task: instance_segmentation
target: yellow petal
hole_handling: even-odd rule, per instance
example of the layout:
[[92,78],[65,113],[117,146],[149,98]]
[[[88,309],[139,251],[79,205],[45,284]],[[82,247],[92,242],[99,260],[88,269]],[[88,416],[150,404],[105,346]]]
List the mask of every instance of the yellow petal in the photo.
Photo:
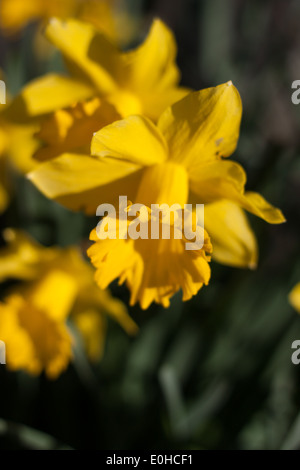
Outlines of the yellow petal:
[[296,285],[292,290],[289,295],[289,301],[292,306],[300,313],[300,282],[296,284]]
[[[38,163],[33,157],[34,154],[40,146],[40,141],[34,136],[39,129],[39,124],[35,121],[30,121],[25,124],[10,124],[7,128],[7,133],[9,140],[9,147],[7,153],[8,159],[18,171],[24,174],[34,169]],[[19,145],[21,141],[23,145]]]
[[80,76],[84,75],[86,79],[95,85],[101,93],[110,93],[114,91],[116,87],[115,77],[119,77],[119,52],[96,28],[89,24],[72,19],[68,19],[63,21],[52,17],[46,29],[46,36],[54,45],[60,49],[64,56],[71,65],[72,71],[76,73],[80,70]]
[[25,232],[10,229],[6,229],[3,234],[4,238],[8,245],[0,250],[0,256],[1,260],[0,267],[0,281],[2,282],[8,279],[14,279],[31,280],[39,278],[43,271],[43,265],[52,261],[56,254],[56,249],[46,249],[33,240]]
[[40,191],[48,197],[56,199],[70,208],[77,210],[85,209],[89,213],[94,213],[99,204],[104,203],[111,203],[118,202],[119,195],[126,195],[130,198],[136,193],[140,176],[139,166],[125,161],[117,160],[110,158],[101,159],[96,157],[91,157],[87,155],[66,154],[42,164],[34,171],[28,174],[28,178],[37,186]]
[[25,26],[28,22],[33,20],[43,15],[43,5],[41,1],[37,0],[32,0],[25,2],[22,0],[2,0],[0,3],[0,26],[5,32],[10,33],[14,33],[18,31]]
[[241,198],[240,203],[243,208],[256,215],[271,224],[279,224],[285,222],[286,220],[281,210],[275,207],[265,200],[265,198],[258,193],[252,192],[246,192],[244,196]]
[[83,2],[81,2],[79,15],[80,19],[84,21],[92,24],[98,28],[101,31],[114,43],[118,43],[119,36],[123,33],[117,29],[117,25],[115,19],[116,12],[113,9],[113,2],[110,0],[103,0],[99,1],[91,0],[86,0]]
[[228,199],[235,200],[236,198],[240,198],[244,191],[244,187],[246,182],[246,175],[242,167],[238,163],[230,161],[217,160],[198,167],[196,171],[192,172],[188,170],[190,178],[190,188],[199,198],[199,203],[205,203],[214,201],[220,199]]
[[89,309],[75,314],[73,318],[74,323],[79,331],[83,340],[87,356],[91,361],[95,362],[101,359],[104,349],[106,334],[107,326],[107,322],[105,316],[98,311],[93,309]]
[[141,170],[102,186],[89,190],[84,191],[80,193],[71,193],[55,198],[56,201],[71,210],[78,211],[83,211],[89,215],[95,215],[98,205],[104,203],[110,203],[116,207],[119,202],[119,195],[127,195],[128,200],[134,200],[137,193],[142,172]]
[[66,368],[72,357],[71,342],[71,338],[64,323],[55,320],[48,315],[48,310],[39,308],[28,299],[25,291],[23,295],[14,294],[7,298],[4,304],[0,303],[0,325],[1,337],[6,345],[6,355],[7,367],[12,370],[16,370],[23,369],[30,373],[35,375],[40,374],[44,369],[49,378],[54,379],[58,377]]
[[[120,300],[112,296],[112,295],[108,289],[100,290],[94,282],[94,286],[93,293],[94,291],[93,305],[96,306],[101,313],[111,317],[112,318],[117,321],[128,334],[133,335],[137,333],[138,329],[136,324],[129,315],[126,307],[124,303]],[[88,297],[91,294],[87,293]],[[94,276],[94,269],[93,271],[93,278]]]
[[213,252],[212,256],[215,261],[227,265],[239,267],[247,267],[251,269],[255,268],[257,264],[258,250],[256,239],[244,212],[238,205],[226,200],[222,200],[217,202],[206,204],[204,208],[204,226],[210,235],[213,247]]
[[116,122],[109,126],[107,126],[96,133],[92,141],[91,148],[91,154],[101,158],[106,157],[111,157],[115,159],[127,161],[139,165],[147,166],[164,161],[167,156],[167,147],[164,139],[154,124],[147,118],[140,116],[131,116],[126,119]]
[[64,0],[63,2],[59,0],[53,0],[49,1],[42,0],[38,0],[43,6],[45,13],[45,19],[53,16],[57,16],[61,18],[66,18],[72,16],[77,13],[78,7],[78,0]]
[[130,316],[124,303],[120,300],[113,297],[109,290],[100,290],[94,281],[94,270],[91,265],[86,262],[79,254],[78,250],[73,248],[72,251],[68,250],[70,256],[68,262],[65,255],[63,262],[64,266],[69,266],[68,274],[73,274],[77,278],[79,285],[79,291],[74,312],[71,317],[76,316],[84,311],[93,311],[97,310],[101,315],[106,315],[110,316],[116,320],[128,334],[135,334],[137,331],[137,326]]
[[199,198],[199,203],[204,203],[216,201],[221,199],[225,199],[233,201],[241,207],[268,222],[272,224],[284,223],[285,219],[281,211],[270,204],[260,194],[252,192],[244,192],[244,188],[246,181],[246,175],[243,169],[238,163],[230,161],[218,160],[197,168],[193,173],[190,173],[190,188]]
[[1,0],[0,5],[0,25],[4,30],[5,34],[14,34],[26,26],[29,22],[46,19],[50,16],[56,15],[60,17],[71,16],[76,13],[78,6],[78,2],[75,0],[64,0],[63,2],[58,0],[30,0],[25,2],[22,0]]
[[159,119],[158,126],[167,140],[170,150],[170,158],[184,164],[191,172],[204,162],[215,160],[219,156],[227,157],[233,153],[236,147],[238,139],[242,110],[241,100],[238,91],[230,82],[218,86],[192,93],[173,105],[165,111]]
[[104,159],[94,158],[87,155],[75,154],[65,154],[50,161],[42,164],[34,171],[27,176],[48,198],[55,198],[62,195],[73,193],[79,193],[111,182],[122,178],[139,169],[138,165],[130,164],[125,161],[116,161],[110,158]]
[[89,289],[85,292],[81,292],[79,301],[75,311],[72,315],[72,319],[79,330],[83,338],[88,357],[93,361],[101,359],[104,347],[106,334],[106,316],[111,317],[118,322],[123,329],[130,335],[136,334],[138,330],[136,323],[130,318],[126,307],[122,301],[113,297],[108,290],[100,290],[97,285],[93,282],[93,287],[89,285]]
[[183,87],[176,87],[158,91],[155,90],[150,93],[146,93],[146,94],[141,91],[141,98],[143,113],[147,116],[151,118],[155,123],[159,117],[166,109],[169,106],[184,98],[188,94],[192,91],[188,89]]
[[[113,239],[101,240],[101,244],[97,237],[97,242],[90,247],[87,251],[88,256],[91,258],[92,263],[96,268],[100,267],[103,261],[107,259],[107,261],[105,273],[100,269],[96,272],[95,279],[101,290],[102,289],[106,289],[111,282],[119,277],[126,269],[131,267],[133,263],[133,251],[132,242],[130,239],[123,244],[124,240]],[[93,231],[90,237],[93,240]]]
[[61,108],[67,107],[81,101],[89,98],[94,94],[93,90],[89,85],[77,80],[66,77],[53,74],[49,74],[44,77],[36,79],[24,87],[22,91],[8,107],[4,114],[10,118],[18,122],[23,120],[29,117],[33,117],[49,113]]
[[77,293],[77,284],[74,278],[70,275],[58,270],[53,269],[42,279],[30,294],[29,299],[35,307],[43,311],[47,311],[47,315],[52,319],[56,321],[64,321],[70,313],[73,304]]
[[123,54],[123,59],[125,71],[124,76],[123,85],[136,92],[154,91],[156,92],[177,85],[180,77],[179,70],[175,63],[177,51],[176,42],[172,32],[160,19],[154,20],[149,33],[143,44],[134,50]]
[[[21,327],[19,320],[18,310],[16,307],[16,299],[11,297],[6,299],[5,303],[0,302],[0,322],[1,340],[5,342],[6,348],[6,357],[7,367],[12,370],[24,369],[29,371],[34,374],[39,374],[41,371],[41,367],[37,359],[34,359],[34,348],[30,337],[27,333],[25,329]],[[17,299],[20,306],[24,306],[24,302],[22,299]]]

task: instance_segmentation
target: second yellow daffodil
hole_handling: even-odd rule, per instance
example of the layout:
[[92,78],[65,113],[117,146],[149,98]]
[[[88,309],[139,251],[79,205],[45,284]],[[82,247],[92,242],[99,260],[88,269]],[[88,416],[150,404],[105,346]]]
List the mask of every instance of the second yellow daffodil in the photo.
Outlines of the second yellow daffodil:
[[94,270],[82,257],[77,247],[61,248],[55,247],[45,248],[22,232],[9,229],[3,232],[8,245],[0,251],[1,262],[0,267],[0,282],[9,279],[23,280],[22,284],[13,287],[4,301],[0,303],[0,326],[1,340],[5,342],[7,351],[7,366],[13,370],[23,369],[33,374],[39,374],[43,369],[50,378],[56,378],[68,365],[72,357],[72,336],[67,327],[67,320],[71,318],[72,322],[79,330],[89,358],[94,361],[100,359],[104,346],[107,315],[115,320],[130,334],[134,334],[138,328],[128,314],[125,305],[117,299],[113,298],[109,291],[100,291],[94,281]]
[[63,19],[71,17],[76,17],[93,24],[109,38],[116,43],[123,42],[129,39],[135,30],[133,21],[131,21],[128,15],[121,15],[118,9],[115,8],[116,4],[115,0],[34,0],[1,0],[0,7],[0,27],[4,35],[8,36],[17,34],[29,24],[33,22],[44,22],[54,16]]
[[[141,46],[128,52],[122,52],[94,27],[90,24],[71,19],[63,21],[53,17],[46,28],[46,36],[62,53],[71,76],[51,74],[36,80],[25,86],[20,95],[14,99],[4,116],[7,120],[14,124],[16,129],[22,132],[22,125],[26,136],[22,152],[23,158],[26,162],[33,157],[32,164],[55,157],[65,152],[74,151],[81,153],[89,152],[90,143],[94,132],[115,121],[132,114],[142,114],[155,121],[166,107],[184,96],[189,91],[178,86],[180,75],[176,62],[176,43],[172,33],[162,21],[155,20],[147,37]],[[12,152],[12,159],[17,161],[17,165],[21,166],[20,157],[17,152]],[[31,139],[28,139],[27,131],[32,126]]]

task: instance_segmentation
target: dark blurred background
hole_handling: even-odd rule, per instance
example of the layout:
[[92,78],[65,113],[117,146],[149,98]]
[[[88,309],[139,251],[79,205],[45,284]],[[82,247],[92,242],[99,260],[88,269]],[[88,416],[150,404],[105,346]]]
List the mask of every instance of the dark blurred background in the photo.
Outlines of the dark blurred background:
[[[254,271],[231,268],[212,263],[212,283],[189,302],[182,304],[180,295],[176,295],[169,310],[154,306],[145,312],[136,307],[129,310],[140,327],[140,334],[134,339],[128,338],[117,324],[109,322],[105,355],[99,364],[91,365],[80,350],[75,350],[75,362],[58,380],[51,382],[44,377],[32,378],[23,373],[9,373],[0,365],[0,449],[74,448],[79,449],[300,449],[300,367],[291,363],[291,343],[300,337],[300,318],[287,301],[289,292],[300,279],[299,237],[300,233],[300,170],[299,145],[300,107],[291,103],[292,82],[300,78],[300,2],[296,0],[147,0],[127,1],[129,11],[141,21],[141,31],[145,32],[153,17],[159,16],[174,30],[178,44],[178,62],[182,72],[182,85],[199,89],[232,80],[242,96],[244,110],[239,145],[233,157],[243,165],[248,175],[247,189],[257,191],[283,210],[287,223],[275,227],[249,216],[258,240],[260,255],[258,268]],[[2,224],[23,227],[43,243],[67,245],[86,238],[94,222],[72,213],[45,199],[25,180],[19,176],[18,190],[11,207],[2,218]],[[18,38],[1,40],[1,66],[14,93],[28,80],[46,71],[49,64],[37,65],[29,57],[32,25]],[[113,293],[128,302],[127,290],[113,284]],[[64,231],[67,219],[69,231]]]

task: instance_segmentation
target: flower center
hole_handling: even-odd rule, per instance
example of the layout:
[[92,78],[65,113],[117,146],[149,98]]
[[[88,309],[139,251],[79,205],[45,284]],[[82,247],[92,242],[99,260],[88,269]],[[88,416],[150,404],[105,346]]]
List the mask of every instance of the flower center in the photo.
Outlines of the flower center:
[[153,204],[167,204],[169,205],[178,204],[182,207],[187,203],[188,197],[188,176],[184,166],[171,162],[160,163],[146,168],[143,173],[139,187],[136,202],[150,206]]

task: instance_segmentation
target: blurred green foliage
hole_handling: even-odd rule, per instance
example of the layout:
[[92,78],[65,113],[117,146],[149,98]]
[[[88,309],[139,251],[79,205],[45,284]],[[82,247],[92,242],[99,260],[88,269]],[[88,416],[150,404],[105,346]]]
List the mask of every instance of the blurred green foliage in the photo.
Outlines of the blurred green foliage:
[[[249,176],[248,189],[258,191],[283,210],[288,222],[281,226],[269,226],[262,221],[251,219],[260,247],[259,267],[254,271],[241,270],[212,264],[212,282],[192,300],[183,304],[179,294],[167,310],[154,306],[144,313],[137,306],[129,311],[140,326],[140,334],[134,339],[128,338],[118,325],[110,321],[105,354],[101,363],[91,366],[78,343],[73,365],[54,383],[44,377],[32,378],[22,373],[9,373],[0,367],[0,449],[52,449],[65,448],[88,449],[300,449],[300,367],[291,363],[291,343],[300,337],[300,318],[288,303],[287,294],[300,278],[299,236],[300,232],[300,175],[299,140],[300,108],[291,104],[291,82],[300,78],[300,3],[292,0],[259,1],[235,0],[177,0],[141,1],[127,2],[131,10],[145,19],[145,28],[153,16],[159,16],[173,28],[178,42],[182,84],[198,89],[232,80],[241,93],[244,109],[240,141],[234,158],[242,163]],[[71,213],[40,195],[24,178],[14,175],[16,192],[12,205],[1,220],[3,226],[22,227],[46,245],[81,243],[94,225],[94,220]],[[14,93],[28,80],[49,70],[62,68],[58,55],[48,63],[35,63],[30,54],[34,27],[30,25],[20,39],[8,42],[1,39],[2,49],[1,56],[10,92]],[[128,302],[127,290],[113,285],[113,293]]]

